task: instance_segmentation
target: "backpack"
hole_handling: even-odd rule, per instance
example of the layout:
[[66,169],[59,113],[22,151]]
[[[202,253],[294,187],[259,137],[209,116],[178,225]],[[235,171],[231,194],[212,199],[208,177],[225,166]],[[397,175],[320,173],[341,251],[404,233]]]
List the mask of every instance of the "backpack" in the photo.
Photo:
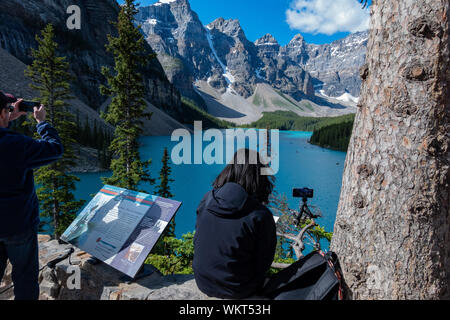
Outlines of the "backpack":
[[342,274],[336,254],[333,252],[324,253],[320,251],[314,251],[292,264],[288,267],[271,277],[265,285],[263,289],[263,295],[269,299],[280,300],[343,300]]

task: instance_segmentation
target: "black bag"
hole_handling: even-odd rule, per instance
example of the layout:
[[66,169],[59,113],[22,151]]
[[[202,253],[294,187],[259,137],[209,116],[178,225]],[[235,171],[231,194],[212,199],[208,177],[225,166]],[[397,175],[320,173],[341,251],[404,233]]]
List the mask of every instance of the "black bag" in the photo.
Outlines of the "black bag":
[[341,272],[336,254],[332,251],[325,254],[321,251],[314,251],[302,258],[283,270],[271,277],[264,287],[263,292],[264,296],[276,300],[343,300],[343,293],[341,279],[342,279]]

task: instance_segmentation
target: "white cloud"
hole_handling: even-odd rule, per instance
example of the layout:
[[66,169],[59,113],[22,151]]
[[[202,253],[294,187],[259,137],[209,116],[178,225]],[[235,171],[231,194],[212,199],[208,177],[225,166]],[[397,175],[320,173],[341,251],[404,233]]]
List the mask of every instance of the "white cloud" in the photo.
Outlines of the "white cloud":
[[354,32],[368,30],[370,14],[368,9],[363,9],[359,1],[355,0],[293,0],[290,7],[286,12],[287,22],[292,29],[296,29],[304,32],[316,34],[319,33],[331,35],[337,32]]

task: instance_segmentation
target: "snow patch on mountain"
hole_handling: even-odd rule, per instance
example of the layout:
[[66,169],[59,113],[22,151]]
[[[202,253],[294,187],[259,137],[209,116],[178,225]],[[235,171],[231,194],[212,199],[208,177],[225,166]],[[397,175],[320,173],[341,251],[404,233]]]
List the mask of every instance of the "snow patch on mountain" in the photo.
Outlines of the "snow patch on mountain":
[[178,1],[176,0],[158,0],[160,1],[156,3],[153,5],[158,6],[164,4],[168,4]]
[[235,78],[230,72],[227,66],[223,64],[218,55],[217,52],[214,47],[213,42],[212,36],[208,27],[205,27],[208,42],[212,52],[217,61],[223,70],[223,75],[226,80],[228,84],[228,87],[235,82]]
[[274,42],[267,42],[263,43],[257,43],[256,46],[271,45],[276,46],[280,45],[278,43]]
[[345,102],[349,102],[358,103],[359,99],[359,98],[353,96],[347,92],[344,93],[344,94],[340,96],[335,98],[336,99]]
[[155,25],[159,22],[158,21],[157,19],[149,19],[145,21],[150,24]]
[[336,97],[332,97],[327,95],[325,92],[325,90],[321,89],[323,90],[319,90],[319,93],[323,96],[328,98],[332,98],[344,102],[357,104],[359,101],[359,97],[355,97],[350,94],[351,93],[346,92],[340,96]]
[[323,96],[328,97],[330,96],[326,95],[325,90],[321,89],[323,90],[319,90],[319,93]]

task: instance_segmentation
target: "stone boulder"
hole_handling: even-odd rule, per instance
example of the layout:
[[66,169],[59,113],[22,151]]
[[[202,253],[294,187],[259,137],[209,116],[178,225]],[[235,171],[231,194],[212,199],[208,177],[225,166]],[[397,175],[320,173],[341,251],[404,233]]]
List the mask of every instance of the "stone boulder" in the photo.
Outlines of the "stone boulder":
[[[48,262],[63,256],[73,247],[69,244],[61,244],[56,240],[51,240],[50,236],[39,235],[39,248],[40,272],[39,279],[41,300],[198,300],[213,299],[200,292],[196,285],[193,275],[176,275],[164,276],[153,266],[147,264],[147,268],[154,272],[151,275],[133,282],[128,282],[124,274],[103,263],[92,264],[90,255],[74,247],[74,252],[67,258],[58,263],[52,268],[47,266]],[[9,264],[0,287],[0,293],[11,285],[11,267]],[[13,288],[0,295],[0,300],[14,299]],[[80,289],[72,288],[77,285],[73,280],[75,276],[77,267],[80,273]]]

